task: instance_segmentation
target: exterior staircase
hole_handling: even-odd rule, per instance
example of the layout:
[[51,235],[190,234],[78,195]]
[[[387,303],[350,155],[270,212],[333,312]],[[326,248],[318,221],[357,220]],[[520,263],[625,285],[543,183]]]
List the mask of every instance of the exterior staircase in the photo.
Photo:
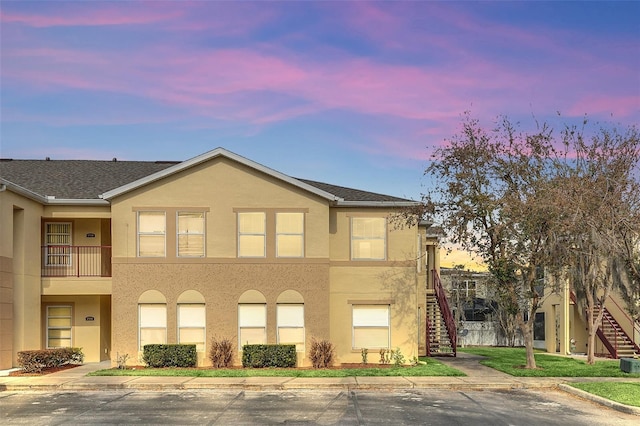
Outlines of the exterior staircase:
[[[640,354],[640,349],[625,332],[608,310],[604,307],[604,311],[602,321],[598,328],[597,333],[598,336],[613,358],[627,358]],[[599,315],[599,308],[594,309],[594,315]]]
[[428,356],[456,356],[456,346],[457,336],[454,318],[452,314],[443,288],[437,272],[434,269],[433,273],[434,290],[427,293],[426,308],[427,352]]
[[[615,318],[606,307],[596,307],[593,312],[596,317],[599,313],[601,308],[604,309],[602,320],[598,327],[596,334],[608,351],[610,356],[615,359],[631,357],[640,354],[640,348],[627,334]],[[577,299],[575,293],[571,290],[570,297],[574,304],[577,304]],[[636,322],[633,327],[639,327]]]

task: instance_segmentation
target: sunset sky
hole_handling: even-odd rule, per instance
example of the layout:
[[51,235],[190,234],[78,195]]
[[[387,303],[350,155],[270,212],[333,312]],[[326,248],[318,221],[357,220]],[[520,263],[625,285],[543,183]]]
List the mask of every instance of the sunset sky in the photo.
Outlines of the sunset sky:
[[429,184],[423,174],[433,149],[458,132],[461,113],[468,110],[490,127],[495,117],[503,113],[527,127],[539,121],[579,120],[586,114],[593,120],[632,125],[640,122],[640,2],[356,2],[328,1],[306,2],[126,1],[122,2],[2,1],[0,8],[1,63],[0,68],[1,102],[0,157],[8,158],[184,160],[220,146],[289,175],[416,199]]

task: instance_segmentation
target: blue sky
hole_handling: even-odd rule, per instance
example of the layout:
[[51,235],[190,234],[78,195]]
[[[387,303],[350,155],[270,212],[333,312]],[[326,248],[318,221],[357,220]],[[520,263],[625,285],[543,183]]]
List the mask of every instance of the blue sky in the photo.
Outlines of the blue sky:
[[458,132],[461,114],[467,109],[489,127],[497,115],[505,114],[526,127],[538,120],[556,122],[559,111],[565,121],[580,120],[587,114],[592,120],[613,122],[626,126],[640,123],[640,2],[225,2],[203,1],[194,2],[2,1],[0,8],[1,63],[0,68],[0,157],[10,158],[183,160],[221,146],[289,175],[416,199],[429,184],[422,175],[433,149]]

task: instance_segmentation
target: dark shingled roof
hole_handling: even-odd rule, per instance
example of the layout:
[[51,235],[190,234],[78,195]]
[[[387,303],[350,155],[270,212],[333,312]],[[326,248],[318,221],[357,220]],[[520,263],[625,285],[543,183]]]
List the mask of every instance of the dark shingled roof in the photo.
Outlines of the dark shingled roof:
[[345,187],[309,180],[297,178],[295,178],[298,180],[312,186],[342,198],[346,201],[382,202],[405,202],[412,201],[407,199],[371,192]]
[[[172,166],[180,162],[110,161],[80,160],[12,160],[2,159],[0,163],[0,178],[22,187],[43,196],[54,196],[58,199],[98,199],[99,195]],[[334,195],[348,201],[373,202],[406,202],[411,200],[303,179],[296,179],[302,182]]]
[[166,162],[118,161],[65,160],[5,160],[0,162],[0,177],[43,196],[54,196],[59,199],[97,199],[100,194],[167,168],[176,163]]

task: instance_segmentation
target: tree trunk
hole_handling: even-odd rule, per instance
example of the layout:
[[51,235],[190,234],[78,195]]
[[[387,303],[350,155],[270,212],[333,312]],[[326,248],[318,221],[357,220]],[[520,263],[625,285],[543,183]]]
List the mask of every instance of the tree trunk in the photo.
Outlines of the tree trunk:
[[534,351],[533,326],[533,321],[531,316],[527,322],[521,321],[521,330],[523,334],[524,341],[526,352],[526,369],[536,369],[537,367],[534,355]]

